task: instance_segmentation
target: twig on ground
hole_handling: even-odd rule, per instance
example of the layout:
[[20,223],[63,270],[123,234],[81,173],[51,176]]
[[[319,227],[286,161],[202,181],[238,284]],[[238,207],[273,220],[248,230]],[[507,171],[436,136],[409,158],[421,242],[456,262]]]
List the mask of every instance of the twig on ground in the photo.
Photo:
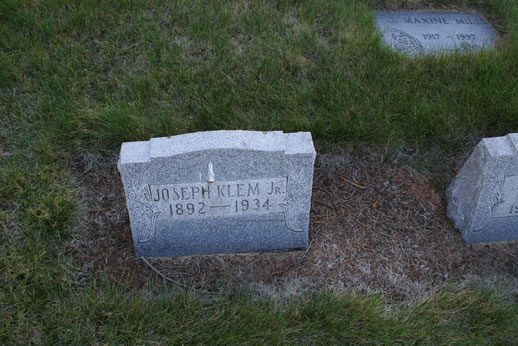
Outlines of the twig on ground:
[[364,190],[367,187],[358,184],[342,176],[341,175],[341,179],[345,182],[360,189]]
[[210,292],[199,290],[193,287],[190,287],[168,277],[162,273],[157,269],[144,257],[140,257],[150,268],[160,276],[167,281],[171,282],[185,289],[192,290],[193,290],[199,293],[211,294]]
[[375,209],[378,207],[378,203],[379,203],[382,197],[381,195],[381,193],[376,201],[372,206],[372,208],[376,208]]
[[363,223],[357,219],[353,217],[353,221],[354,220],[359,224],[365,228],[367,228],[366,224]]

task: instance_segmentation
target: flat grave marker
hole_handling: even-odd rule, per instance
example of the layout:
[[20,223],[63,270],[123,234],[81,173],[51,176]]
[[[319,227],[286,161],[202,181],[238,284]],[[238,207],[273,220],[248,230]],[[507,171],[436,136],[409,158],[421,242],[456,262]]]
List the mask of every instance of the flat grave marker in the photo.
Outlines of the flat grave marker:
[[447,210],[448,215],[455,225],[461,232],[466,242],[470,244],[518,240],[518,132],[503,137],[485,138],[477,146],[456,177],[449,186],[446,192]]
[[307,247],[309,218],[314,159],[316,155],[310,132],[295,133],[246,131],[210,131],[160,138],[153,138],[149,141],[122,143],[118,166],[124,187],[135,248],[138,256],[175,256],[222,253],[303,249]]
[[431,11],[415,11],[385,12],[381,11],[376,13],[377,25],[386,43],[394,50],[403,53],[407,53],[411,56],[416,57],[424,55],[445,53],[458,51],[473,52],[491,48],[497,37],[496,32],[480,15],[455,12]]

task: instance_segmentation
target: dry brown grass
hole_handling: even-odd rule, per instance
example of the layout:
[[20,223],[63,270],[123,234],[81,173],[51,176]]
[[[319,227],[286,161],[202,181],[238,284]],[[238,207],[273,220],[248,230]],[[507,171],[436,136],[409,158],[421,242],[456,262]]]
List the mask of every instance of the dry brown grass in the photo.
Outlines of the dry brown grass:
[[[147,259],[154,268],[181,287],[212,292],[231,291],[247,289],[261,296],[285,297],[312,292],[317,289],[352,290],[370,294],[380,293],[391,300],[408,302],[425,296],[453,280],[457,285],[465,285],[484,280],[500,287],[518,287],[518,242],[471,246],[466,245],[445,215],[445,208],[442,198],[445,186],[438,191],[429,178],[410,166],[416,161],[416,154],[409,155],[402,150],[392,155],[390,160],[382,162],[379,155],[371,152],[369,148],[349,151],[337,145],[320,147],[315,169],[310,230],[310,245],[307,251],[301,252],[239,254]],[[73,166],[74,182],[78,187],[78,198],[83,212],[77,226],[76,237],[69,246],[79,262],[85,277],[107,277],[116,284],[126,287],[142,286],[159,276],[141,260],[135,257],[123,191],[116,167],[116,157],[81,154]],[[465,159],[467,151],[450,158],[433,172],[434,176],[441,176],[440,181],[449,181]]]

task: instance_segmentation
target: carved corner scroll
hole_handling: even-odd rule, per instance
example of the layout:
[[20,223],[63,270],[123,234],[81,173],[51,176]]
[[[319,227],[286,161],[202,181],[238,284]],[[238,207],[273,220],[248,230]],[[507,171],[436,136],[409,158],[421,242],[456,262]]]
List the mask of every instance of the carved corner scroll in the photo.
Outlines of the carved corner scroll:
[[297,171],[292,162],[288,159],[289,169],[289,175],[287,179],[286,203],[280,205],[284,212],[286,225],[289,230],[296,232],[301,232],[304,230],[299,221],[299,215],[303,213],[307,208],[308,197],[307,188],[304,179],[303,169]]
[[478,232],[484,230],[490,223],[493,217],[494,212],[498,206],[504,202],[503,197],[503,186],[505,177],[500,173],[504,171],[507,164],[503,162],[497,162],[494,166],[492,171],[494,172],[486,177],[480,193],[480,199],[478,203],[482,207],[478,212],[473,222],[473,228],[474,232]]
[[144,181],[147,176],[148,167],[143,174],[138,174],[132,179],[131,184],[128,189],[128,199],[132,201],[133,207],[130,208],[131,218],[135,224],[135,230],[137,230],[137,241],[140,243],[145,243],[150,241],[156,236],[156,222],[160,212],[155,210],[151,201],[151,192],[149,186]]
[[420,41],[406,32],[392,28],[386,30],[386,34],[390,37],[390,41],[395,50],[403,53],[407,53],[410,55],[417,56],[423,54],[424,50],[422,45]]

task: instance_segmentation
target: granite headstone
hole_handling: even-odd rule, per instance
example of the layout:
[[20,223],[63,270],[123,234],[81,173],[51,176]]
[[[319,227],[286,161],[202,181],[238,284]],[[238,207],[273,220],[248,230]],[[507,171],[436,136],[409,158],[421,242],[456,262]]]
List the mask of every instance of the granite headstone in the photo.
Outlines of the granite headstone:
[[476,14],[453,12],[427,11],[404,11],[400,12],[377,12],[376,16],[378,27],[386,43],[397,52],[407,53],[411,56],[417,57],[427,54],[437,54],[458,51],[471,52],[491,48],[497,36],[493,28],[480,16]]
[[186,255],[305,249],[308,243],[308,232],[314,160],[316,155],[310,132],[295,133],[247,131],[236,130],[200,132],[122,144],[118,166],[123,182],[133,238],[137,256],[182,256]]
[[446,192],[447,212],[449,217],[461,232],[466,242],[470,244],[518,240],[518,132],[507,136],[483,139],[477,146],[456,177],[449,186]]

